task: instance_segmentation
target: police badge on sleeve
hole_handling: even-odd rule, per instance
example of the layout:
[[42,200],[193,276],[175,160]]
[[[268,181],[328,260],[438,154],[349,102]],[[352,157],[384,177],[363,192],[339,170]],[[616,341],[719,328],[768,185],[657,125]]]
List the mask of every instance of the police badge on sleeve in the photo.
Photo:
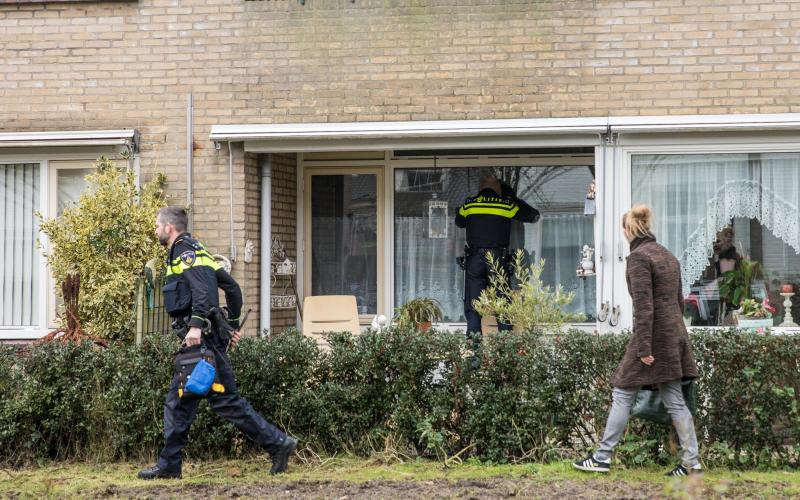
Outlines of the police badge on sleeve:
[[192,266],[196,259],[196,255],[194,251],[191,250],[183,252],[180,256],[180,258],[183,263],[188,266]]

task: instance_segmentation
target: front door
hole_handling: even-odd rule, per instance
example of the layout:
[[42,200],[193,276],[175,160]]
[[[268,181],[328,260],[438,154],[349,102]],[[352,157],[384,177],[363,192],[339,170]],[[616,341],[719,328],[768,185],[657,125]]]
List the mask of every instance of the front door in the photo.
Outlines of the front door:
[[305,262],[304,295],[352,295],[356,297],[358,310],[362,322],[381,312],[383,293],[382,265],[383,231],[382,217],[383,209],[383,174],[381,168],[310,168],[305,170],[304,188],[305,208]]

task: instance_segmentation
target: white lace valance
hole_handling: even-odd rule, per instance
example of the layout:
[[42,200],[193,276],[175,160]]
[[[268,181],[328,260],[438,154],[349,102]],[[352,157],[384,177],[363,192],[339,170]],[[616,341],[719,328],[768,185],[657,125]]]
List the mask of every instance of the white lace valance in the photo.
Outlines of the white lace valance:
[[800,213],[797,206],[782,198],[758,182],[746,180],[733,180],[725,183],[706,204],[706,217],[700,221],[697,227],[689,237],[686,249],[679,258],[681,264],[684,296],[688,295],[692,284],[698,280],[708,265],[713,252],[713,243],[718,232],[730,223],[730,218],[739,218],[756,219],[777,237],[793,248],[795,252],[800,253]]

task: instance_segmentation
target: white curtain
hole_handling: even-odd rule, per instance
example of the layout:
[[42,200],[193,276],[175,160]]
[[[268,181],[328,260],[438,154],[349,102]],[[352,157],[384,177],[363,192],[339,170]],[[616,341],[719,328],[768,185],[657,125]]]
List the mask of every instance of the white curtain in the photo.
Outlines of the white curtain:
[[445,322],[465,322],[463,313],[464,305],[463,298],[464,278],[463,271],[457,266],[456,257],[463,254],[465,239],[465,231],[457,229],[451,216],[448,221],[448,230],[449,238],[427,238],[428,222],[426,217],[395,217],[395,304],[401,305],[414,298],[423,297],[430,297],[439,301],[443,309]]
[[691,285],[697,281],[708,264],[713,251],[713,242],[718,231],[728,225],[733,218],[755,219],[796,252],[800,252],[800,154],[796,153],[747,154],[643,155],[634,155],[632,161],[632,198],[634,203],[648,203],[654,210],[654,231],[659,240],[679,258],[682,268],[684,294],[688,294]]
[[595,309],[596,285],[594,277],[578,278],[575,273],[581,262],[581,251],[584,244],[594,248],[594,235],[593,218],[580,214],[572,213],[568,214],[543,214],[540,223],[541,238],[529,235],[526,239],[526,248],[530,249],[541,244],[541,258],[546,259],[542,278],[545,283],[554,287],[559,284],[567,291],[576,293],[574,301],[566,308],[568,312],[585,314],[588,319],[593,318]]
[[0,327],[15,327],[32,326],[37,324],[39,303],[38,299],[39,281],[39,269],[35,245],[38,229],[38,222],[33,212],[39,209],[39,164],[0,164],[0,229],[3,239],[0,248]]

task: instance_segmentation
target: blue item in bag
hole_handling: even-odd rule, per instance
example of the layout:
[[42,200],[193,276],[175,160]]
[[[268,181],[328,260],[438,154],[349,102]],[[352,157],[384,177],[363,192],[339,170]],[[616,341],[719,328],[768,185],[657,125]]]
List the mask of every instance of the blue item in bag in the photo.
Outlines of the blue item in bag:
[[189,376],[185,386],[185,391],[198,396],[206,396],[210,390],[215,379],[216,371],[214,366],[210,363],[203,359],[201,359],[196,365]]

